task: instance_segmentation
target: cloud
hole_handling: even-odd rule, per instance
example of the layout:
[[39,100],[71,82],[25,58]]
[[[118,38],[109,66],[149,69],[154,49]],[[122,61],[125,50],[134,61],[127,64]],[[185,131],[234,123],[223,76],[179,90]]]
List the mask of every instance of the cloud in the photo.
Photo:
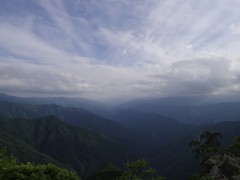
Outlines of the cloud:
[[0,88],[1,92],[25,92],[37,95],[43,94],[48,95],[80,96],[88,98],[119,97],[133,98],[171,96],[231,93],[238,92],[240,75],[239,63],[240,55],[238,40],[240,36],[239,30],[240,24],[238,18],[240,14],[238,9],[240,2],[232,0],[226,1],[181,1],[176,0],[162,1],[127,1],[108,0],[103,2],[92,0],[87,1],[73,0],[66,1],[58,0],[43,0],[41,1],[27,2],[19,1],[18,5],[14,2],[0,1],[0,7]]
[[10,55],[17,57],[19,57],[24,61],[31,63],[38,64],[55,64],[57,61],[58,63],[67,59],[67,54],[53,47],[46,42],[40,39],[32,33],[28,31],[17,28],[7,23],[0,22],[0,47],[5,50],[4,51]]
[[15,91],[23,92],[27,92],[30,94],[37,94],[37,93],[49,95],[50,94],[79,94],[88,92],[89,93],[94,92],[95,88],[89,85],[84,78],[77,77],[72,75],[68,73],[59,73],[51,72],[39,69],[31,70],[32,69],[21,68],[14,66],[2,66],[0,69],[0,80],[1,78],[0,86],[0,90],[7,90],[11,92],[17,92]]
[[176,63],[172,63],[172,69],[167,73],[154,76],[164,81],[164,86],[160,87],[163,94],[170,95],[189,95],[212,94],[218,94],[225,93],[232,88],[237,85],[239,85],[237,74],[239,74],[239,68],[234,67],[235,61],[226,57],[219,55],[211,55],[207,57],[198,57],[191,59],[182,60]]

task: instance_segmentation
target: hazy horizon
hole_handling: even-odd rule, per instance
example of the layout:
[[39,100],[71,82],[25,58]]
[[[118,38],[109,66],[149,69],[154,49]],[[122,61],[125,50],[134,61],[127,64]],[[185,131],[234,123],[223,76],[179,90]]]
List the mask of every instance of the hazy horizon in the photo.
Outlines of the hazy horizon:
[[50,100],[50,103],[54,103],[54,98],[63,98],[76,99],[80,99],[79,103],[80,101],[81,103],[81,99],[85,99],[83,101],[87,100],[88,101],[92,101],[92,103],[97,103],[98,105],[102,104],[104,107],[109,109],[120,106],[125,108],[125,105],[127,105],[126,108],[128,108],[128,105],[131,104],[145,103],[147,104],[155,102],[160,103],[165,106],[194,106],[210,104],[221,103],[236,102],[240,102],[240,95],[235,95],[231,94],[225,95],[211,95],[193,96],[189,96],[167,97],[163,97],[159,98],[159,97],[131,99],[115,99],[117,98],[109,99],[95,99],[80,97],[75,97],[53,96],[31,96],[33,97],[27,96],[19,96],[11,94],[3,93],[0,92],[0,95],[6,96],[11,96],[19,98],[29,98],[33,100],[34,103],[35,101],[34,99],[38,98],[43,99],[48,99],[53,98],[52,102]]
[[136,99],[146,99],[166,97],[198,96],[207,95],[227,95],[237,96],[240,91],[240,53],[239,49],[240,27],[239,12],[240,1],[233,0],[213,1],[201,0],[197,1],[177,0],[160,1],[148,0],[131,1],[127,0],[118,1],[114,0],[99,1],[91,0],[87,1],[75,0],[38,0],[34,1],[16,0],[1,0],[0,5],[0,92],[15,96],[34,97],[76,97],[108,101],[126,101]]

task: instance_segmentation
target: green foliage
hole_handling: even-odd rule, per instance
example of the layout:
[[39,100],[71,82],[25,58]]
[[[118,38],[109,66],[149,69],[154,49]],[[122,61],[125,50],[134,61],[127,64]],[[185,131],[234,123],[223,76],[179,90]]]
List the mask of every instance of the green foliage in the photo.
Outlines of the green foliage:
[[12,166],[16,165],[17,160],[14,156],[13,158],[13,155],[9,156],[4,156],[6,152],[6,148],[4,148],[0,150],[0,158],[1,156],[0,161],[0,170],[2,170],[4,168],[8,168]]
[[232,139],[233,145],[227,145],[229,146],[222,151],[225,153],[227,153],[235,156],[240,157],[240,136],[235,137],[237,138]]
[[[198,141],[194,140],[188,144],[194,146],[193,151],[198,156],[202,156],[201,163],[203,168],[200,172],[199,174],[195,174],[189,179],[194,180],[226,180],[235,176],[238,176],[240,171],[239,170],[239,165],[238,158],[240,154],[240,136],[238,136],[231,141],[233,141],[233,145],[228,145],[228,147],[224,149],[219,153],[218,148],[220,144],[221,143],[216,140],[218,136],[222,137],[220,133],[214,133],[204,132],[206,133],[200,135]],[[204,142],[200,137],[207,138]],[[203,142],[205,143],[200,143]]]
[[87,180],[111,180],[116,178],[122,175],[122,171],[114,166],[110,164],[106,164],[104,165],[103,165],[95,172],[86,179]]
[[10,180],[26,179],[29,180],[75,180],[79,179],[74,173],[69,171],[65,169],[62,169],[56,166],[51,164],[45,165],[38,165],[36,166],[31,163],[26,163],[28,164],[16,165],[4,168],[1,171],[0,177],[1,179]]
[[134,162],[131,162],[133,163],[128,162],[124,164],[127,168],[127,171],[123,173],[120,177],[116,178],[116,180],[144,180],[142,179],[149,180],[163,180],[166,178],[159,176],[155,178],[149,176],[156,172],[155,170],[150,167],[146,168],[146,166],[148,163],[144,160],[138,160]]
[[[202,177],[198,174],[194,174],[191,178],[190,176],[190,180],[215,180],[215,178],[214,177],[210,177],[206,178],[207,177]],[[219,180],[228,180],[225,178],[221,179]]]
[[7,147],[9,152],[15,154],[20,163],[32,162],[38,164],[45,164],[52,163],[62,168],[73,169],[78,172],[78,174],[81,178],[85,178],[94,172],[100,166],[106,163],[110,163],[122,168],[122,160],[127,157],[134,158],[136,156],[125,147],[101,133],[90,129],[86,127],[75,127],[62,122],[57,116],[46,116],[41,118],[31,120],[23,118],[16,118],[12,119],[0,118],[0,128],[1,126],[0,135],[1,136],[0,143],[0,147]]
[[9,156],[5,156],[6,150],[6,148],[3,148],[0,152],[0,179],[9,180],[18,180],[22,179],[31,180],[76,180],[80,179],[76,176],[76,174],[66,169],[63,169],[56,166],[52,164],[44,165],[34,165],[30,162],[26,164],[17,165],[16,162],[17,160],[13,155]]
[[218,151],[221,144],[218,140],[217,138],[220,137],[222,138],[222,135],[219,133],[214,133],[206,131],[198,136],[197,135],[197,140],[194,140],[189,143],[189,146],[193,147],[192,150],[193,153],[195,153],[195,156],[199,164],[203,165],[206,160],[212,155],[216,154]]
[[198,174],[194,174],[193,176],[188,179],[193,180],[200,180],[201,178],[202,177]]

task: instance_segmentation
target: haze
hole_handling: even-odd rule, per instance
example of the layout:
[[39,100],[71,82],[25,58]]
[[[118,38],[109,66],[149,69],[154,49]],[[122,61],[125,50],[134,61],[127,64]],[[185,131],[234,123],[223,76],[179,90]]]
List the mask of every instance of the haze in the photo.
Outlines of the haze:
[[37,0],[33,1],[19,0],[0,0],[0,92],[18,96],[45,97],[61,96],[68,97],[82,97],[92,99],[122,99],[149,98],[176,96],[219,95],[230,94],[235,95],[239,93],[240,87],[240,65],[239,61],[240,55],[239,47],[240,31],[240,1],[234,0],[200,0],[196,1],[180,0],[139,0],[135,1],[125,0],[106,0],[102,1],[94,0]]

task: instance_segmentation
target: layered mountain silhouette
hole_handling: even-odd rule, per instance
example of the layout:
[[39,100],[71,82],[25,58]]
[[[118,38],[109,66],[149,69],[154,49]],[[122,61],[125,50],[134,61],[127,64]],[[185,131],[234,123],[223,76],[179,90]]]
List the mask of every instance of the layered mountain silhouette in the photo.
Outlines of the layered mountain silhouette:
[[110,117],[113,120],[122,124],[126,127],[133,130],[138,132],[143,133],[154,138],[159,142],[157,143],[162,143],[163,145],[169,142],[175,138],[188,132],[194,128],[195,126],[193,125],[185,124],[177,122],[175,119],[169,117],[165,117],[160,115],[157,113],[153,112],[149,113],[145,113],[132,109],[128,109],[126,110],[122,110]]
[[[102,104],[83,99],[61,98],[21,98],[0,94],[0,147],[8,147],[8,154],[14,153],[19,160],[19,163],[24,163],[29,161],[37,163],[52,163],[65,168],[73,169],[84,179],[104,164],[110,163],[120,168],[124,162],[144,158],[148,160],[153,168],[157,170],[158,174],[167,177],[167,180],[173,180],[177,179],[182,180],[188,179],[193,174],[198,172],[200,167],[194,157],[188,144],[191,141],[200,133],[206,131],[218,132],[223,134],[222,147],[230,144],[232,139],[239,135],[240,125],[240,102],[235,102],[213,103],[209,104],[202,98],[189,98],[186,102],[186,98],[166,98],[151,100],[137,100],[125,103],[109,110]],[[89,110],[94,106],[96,111]],[[80,102],[87,102],[79,106]]]
[[101,117],[97,115],[85,110],[80,108],[68,107],[62,107],[58,105],[53,104],[49,105],[35,105],[14,103],[8,102],[0,101],[0,117],[8,118],[21,117],[30,119],[37,118],[44,116],[55,115],[67,123],[76,126],[86,126],[103,133],[112,138],[136,152],[140,154],[145,154],[161,146],[161,144],[156,143],[155,139],[141,133],[136,132],[125,127],[121,124],[117,122],[107,119]]
[[7,102],[21,103],[26,104],[30,104],[34,105],[39,104],[55,104],[59,105],[63,107],[71,107],[84,108],[84,109],[92,112],[98,114],[106,114],[107,110],[109,107],[103,103],[96,101],[91,100],[84,98],[71,98],[59,97],[39,98],[27,98],[12,96],[2,93],[0,95],[0,100]]

